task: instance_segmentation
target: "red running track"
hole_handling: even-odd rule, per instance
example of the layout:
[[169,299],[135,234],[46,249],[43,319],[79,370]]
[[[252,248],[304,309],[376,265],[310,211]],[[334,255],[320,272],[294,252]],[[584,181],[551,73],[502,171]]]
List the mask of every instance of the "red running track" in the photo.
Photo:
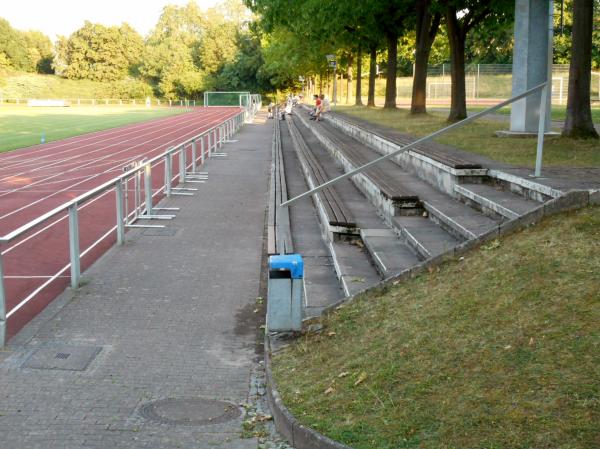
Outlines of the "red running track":
[[[92,133],[0,154],[0,236],[5,235],[45,213],[123,173],[123,167],[133,162],[159,155],[167,149],[223,122],[239,113],[239,108],[223,107],[199,108],[187,113]],[[68,222],[66,213],[50,219],[0,248],[4,270],[7,316],[7,338],[11,337],[36,315],[70,284]],[[82,272],[116,242],[116,205],[114,189],[93,198],[79,206],[79,232]],[[152,168],[152,189],[155,203],[161,198],[165,175],[164,158]],[[133,179],[127,183],[127,203],[134,204]],[[179,171],[179,156],[175,155],[171,177]],[[186,149],[187,161],[191,160],[191,149],[189,145]],[[200,144],[197,148],[199,160]]]

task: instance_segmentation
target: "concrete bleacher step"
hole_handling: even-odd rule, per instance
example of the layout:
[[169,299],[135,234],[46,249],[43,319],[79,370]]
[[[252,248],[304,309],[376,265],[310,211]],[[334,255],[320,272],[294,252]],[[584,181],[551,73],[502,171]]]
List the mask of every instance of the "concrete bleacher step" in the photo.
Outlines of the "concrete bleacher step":
[[447,251],[461,243],[464,240],[455,237],[443,229],[437,224],[425,217],[418,217],[400,216],[393,218],[392,224],[411,247],[424,259],[434,257]]
[[514,219],[527,213],[539,206],[539,202],[535,201],[497,187],[485,184],[456,184],[454,189],[461,199],[468,204],[472,204],[483,212],[489,214],[495,214],[510,219]]
[[445,198],[432,198],[422,202],[424,207],[433,221],[440,225],[443,229],[458,239],[474,239],[498,227],[500,223],[495,220],[464,204],[447,197]]
[[364,244],[369,252],[376,267],[380,274],[385,278],[405,270],[419,263],[419,259],[406,243],[401,242],[395,232],[390,229],[361,229],[361,237]]
[[345,241],[329,242],[330,251],[333,259],[335,270],[341,283],[345,296],[351,296],[379,282],[381,278],[379,274],[371,262],[364,248],[359,244],[355,244]]

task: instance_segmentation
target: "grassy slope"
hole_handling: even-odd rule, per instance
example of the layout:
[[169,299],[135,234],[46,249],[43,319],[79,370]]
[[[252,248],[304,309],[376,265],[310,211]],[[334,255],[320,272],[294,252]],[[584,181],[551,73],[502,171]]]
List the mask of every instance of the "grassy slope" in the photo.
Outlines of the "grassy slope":
[[325,320],[323,332],[302,337],[297,343],[274,357],[274,373],[285,402],[302,422],[357,448],[578,448],[600,447],[600,230],[600,208],[596,207],[554,217],[535,227],[502,239],[420,276],[344,306]]
[[100,130],[111,128],[127,124],[180,113],[184,112],[184,109],[174,108],[151,108],[126,106],[104,107],[37,108],[4,106],[0,108],[0,152],[9,151],[13,149],[39,144],[43,132],[47,142],[85,133]]
[[[536,144],[536,139],[515,139],[499,138],[494,135],[495,131],[508,128],[508,123],[482,119],[467,126],[451,132],[437,139],[440,142],[455,146],[461,149],[486,156],[492,159],[517,165],[531,167],[535,164]],[[349,106],[340,106],[339,110],[355,116],[391,127],[410,134],[422,136],[448,125],[446,121],[447,113],[432,112],[424,116],[412,117],[406,109],[386,110],[379,108],[372,108]],[[560,137],[545,140],[543,162],[545,166],[600,166],[600,140],[577,140]]]
[[100,82],[88,80],[70,80],[54,75],[45,75],[26,73],[16,73],[0,76],[0,90],[4,98],[16,99],[17,98],[65,98],[69,99],[78,98],[95,98],[102,97],[105,90],[105,85]]

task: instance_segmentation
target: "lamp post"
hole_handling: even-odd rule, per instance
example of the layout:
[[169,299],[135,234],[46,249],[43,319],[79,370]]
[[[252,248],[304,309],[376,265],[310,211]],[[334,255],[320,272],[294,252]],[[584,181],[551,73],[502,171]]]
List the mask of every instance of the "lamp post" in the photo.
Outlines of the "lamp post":
[[336,105],[337,99],[337,78],[336,73],[337,63],[335,59],[335,55],[333,54],[326,55],[329,67],[333,67],[333,96],[334,110]]

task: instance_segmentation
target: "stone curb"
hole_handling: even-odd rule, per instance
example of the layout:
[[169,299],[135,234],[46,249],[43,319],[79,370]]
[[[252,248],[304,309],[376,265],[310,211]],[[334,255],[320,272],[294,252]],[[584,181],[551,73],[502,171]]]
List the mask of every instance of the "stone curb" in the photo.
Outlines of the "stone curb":
[[265,368],[267,384],[267,394],[269,406],[271,410],[277,431],[296,449],[352,449],[351,447],[333,440],[319,433],[313,429],[302,425],[284,405],[273,378],[271,368],[271,360],[270,341],[267,334],[264,341],[265,357]]
[[[352,302],[363,294],[379,291],[383,292],[390,284],[394,285],[404,280],[412,278],[424,272],[429,268],[439,265],[445,261],[465,253],[501,236],[509,235],[533,225],[542,219],[566,211],[579,209],[587,206],[600,204],[600,191],[572,190],[559,197],[552,199],[526,214],[518,218],[508,221],[475,239],[469,240],[458,246],[442,254],[386,279],[349,297],[343,299],[329,306],[322,311],[321,316],[331,313],[344,304]],[[283,403],[272,375],[270,341],[266,334],[264,344],[268,402],[272,412],[277,431],[287,439],[289,443],[297,449],[352,449],[351,447],[335,441],[300,423]],[[312,321],[314,317],[306,321]]]

